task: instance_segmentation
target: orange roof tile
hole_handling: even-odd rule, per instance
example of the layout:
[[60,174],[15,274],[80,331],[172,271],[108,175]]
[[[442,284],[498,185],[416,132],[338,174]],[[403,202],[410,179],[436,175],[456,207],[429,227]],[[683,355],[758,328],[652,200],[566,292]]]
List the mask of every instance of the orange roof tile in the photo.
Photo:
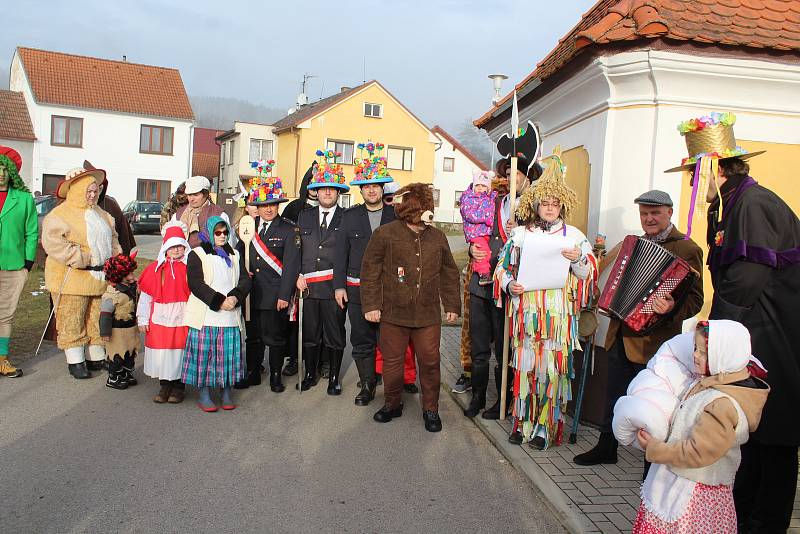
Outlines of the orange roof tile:
[[20,47],[17,51],[37,102],[41,103],[171,118],[194,120],[194,115],[179,72],[175,69],[88,57]]
[[[515,89],[520,90],[532,80],[542,81],[554,74],[588,47],[659,38],[670,40],[706,43],[756,49],[768,49],[800,53],[800,2],[796,0],[599,0],[582,18],[578,23]],[[490,121],[496,110],[511,98],[513,90],[501,100],[496,106],[473,123],[480,128]]]
[[485,163],[481,162],[473,153],[457,140],[445,131],[444,129],[437,125],[435,125],[431,130],[433,133],[441,135],[443,137],[458,150],[464,154],[467,158],[481,170],[489,170]]
[[204,176],[210,179],[219,176],[220,165],[219,162],[219,152],[215,154],[193,153],[192,158],[192,176]]
[[0,139],[12,139],[33,141],[36,140],[28,109],[22,93],[5,90],[0,90]]

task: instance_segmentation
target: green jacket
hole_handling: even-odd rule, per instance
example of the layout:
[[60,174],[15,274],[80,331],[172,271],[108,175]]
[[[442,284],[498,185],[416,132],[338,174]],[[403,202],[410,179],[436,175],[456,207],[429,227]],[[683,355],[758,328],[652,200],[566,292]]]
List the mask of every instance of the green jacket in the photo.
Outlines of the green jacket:
[[38,224],[38,218],[33,198],[31,193],[9,188],[6,200],[0,213],[0,270],[19,270],[23,268],[31,268],[35,259],[39,233]]

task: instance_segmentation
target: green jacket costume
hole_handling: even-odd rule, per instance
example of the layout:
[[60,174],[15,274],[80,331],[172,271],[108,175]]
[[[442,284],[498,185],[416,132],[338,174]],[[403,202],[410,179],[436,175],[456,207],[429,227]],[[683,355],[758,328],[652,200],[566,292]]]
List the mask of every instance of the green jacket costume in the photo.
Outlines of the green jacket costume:
[[0,270],[18,270],[24,268],[30,270],[35,260],[38,238],[38,220],[33,198],[29,192],[9,187],[8,196],[0,213]]

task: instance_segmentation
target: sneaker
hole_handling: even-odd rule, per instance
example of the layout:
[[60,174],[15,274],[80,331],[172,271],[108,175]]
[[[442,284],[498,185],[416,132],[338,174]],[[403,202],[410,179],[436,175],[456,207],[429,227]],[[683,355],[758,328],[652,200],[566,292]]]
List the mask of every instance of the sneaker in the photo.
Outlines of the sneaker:
[[463,372],[452,388],[453,393],[461,394],[465,393],[471,389],[471,377],[466,376]]
[[2,357],[0,360],[0,376],[11,378],[19,377],[23,375],[23,371],[20,369],[14,367],[10,362],[7,357]]

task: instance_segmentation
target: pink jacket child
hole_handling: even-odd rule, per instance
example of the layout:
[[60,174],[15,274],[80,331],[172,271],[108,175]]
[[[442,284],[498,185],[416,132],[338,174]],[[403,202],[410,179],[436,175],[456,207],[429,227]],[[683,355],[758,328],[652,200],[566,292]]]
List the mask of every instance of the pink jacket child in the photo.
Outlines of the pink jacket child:
[[[495,200],[498,192],[491,190],[491,183],[495,172],[489,171],[474,170],[472,185],[462,193],[460,200],[460,211],[463,221],[463,227],[466,241],[474,245],[477,249],[489,252],[489,237],[491,236],[494,216]],[[482,261],[472,260],[473,271],[479,274],[481,286],[491,284],[490,258],[488,254]]]

